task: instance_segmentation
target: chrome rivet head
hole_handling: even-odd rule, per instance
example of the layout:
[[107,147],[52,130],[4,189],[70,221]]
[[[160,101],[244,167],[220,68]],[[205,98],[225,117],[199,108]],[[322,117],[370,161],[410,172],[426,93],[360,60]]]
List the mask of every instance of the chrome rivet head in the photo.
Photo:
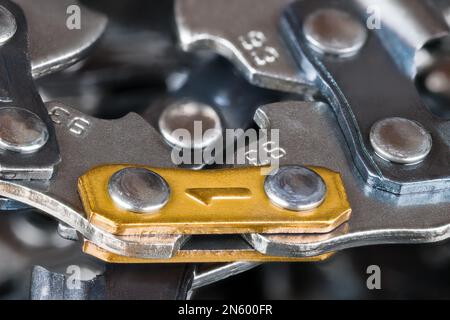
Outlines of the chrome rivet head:
[[438,97],[445,97],[450,98],[450,59],[444,62],[433,67],[425,77],[424,82],[425,87],[428,92]]
[[46,143],[48,141],[49,135],[46,125],[37,115],[25,109],[10,107],[0,108],[0,149],[22,153],[33,153],[41,149]]
[[318,207],[325,199],[327,190],[326,185],[323,180],[318,174],[311,170],[301,166],[284,166],[276,170],[266,177],[264,185],[265,193],[273,204],[284,209],[295,211],[304,211],[311,210]]
[[319,9],[308,16],[305,21],[303,27],[303,31],[310,47],[319,53],[341,57],[349,57],[354,55],[359,52],[367,40],[368,34],[367,30],[363,24],[349,13],[336,9]]
[[[221,120],[217,112],[210,106],[199,102],[188,100],[184,100],[175,103],[167,107],[161,115],[159,121],[159,128],[162,135],[169,144],[173,146],[185,149],[202,149],[212,145],[222,136],[222,127]],[[190,139],[180,139],[177,133],[177,129],[185,129],[189,134]],[[194,126],[201,124],[201,128]]]
[[164,207],[168,201],[170,196],[170,189],[167,183],[161,176],[154,172],[143,168],[126,168],[117,172],[110,178],[108,188],[109,194],[116,205],[123,209],[137,213],[152,213]]
[[4,44],[13,37],[17,30],[17,26],[15,18],[13,14],[3,6],[0,6],[0,45]]
[[376,154],[383,159],[394,163],[410,165],[422,162],[430,152],[432,148],[432,138],[430,134],[422,125],[417,122],[403,118],[395,117],[385,119],[377,122],[372,126],[370,134],[370,142]]

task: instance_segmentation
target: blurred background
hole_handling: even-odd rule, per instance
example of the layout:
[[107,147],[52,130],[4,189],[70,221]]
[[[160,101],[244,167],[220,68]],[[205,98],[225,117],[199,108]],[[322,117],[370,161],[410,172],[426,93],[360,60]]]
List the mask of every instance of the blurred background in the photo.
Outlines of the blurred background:
[[[154,126],[163,109],[176,99],[193,98],[214,104],[218,96],[228,98],[226,103],[216,103],[215,106],[228,127],[254,127],[252,120],[254,111],[262,104],[284,100],[301,98],[250,86],[226,60],[206,52],[191,54],[183,53],[177,46],[174,22],[172,1],[117,0],[113,1],[98,0],[94,1],[82,1],[85,5],[108,15],[110,22],[106,34],[88,58],[65,71],[40,79],[38,85],[44,100],[60,100],[88,114],[105,119],[118,118],[130,112],[137,112]],[[450,244],[442,243],[438,245],[402,245],[358,248],[339,252],[328,260],[320,263],[268,264],[259,266],[247,272],[198,290],[192,295],[193,299],[364,299],[450,299]],[[78,245],[61,238],[56,233],[57,223],[49,218],[29,212],[18,214],[4,212],[0,224],[0,298],[13,299],[28,298],[32,265],[41,265],[56,269],[74,259],[82,259],[93,275],[101,273],[102,265],[88,257],[81,257]],[[369,276],[366,271],[371,264],[381,268],[381,290],[367,290],[366,281]],[[448,1],[439,1],[443,7],[447,7]]]

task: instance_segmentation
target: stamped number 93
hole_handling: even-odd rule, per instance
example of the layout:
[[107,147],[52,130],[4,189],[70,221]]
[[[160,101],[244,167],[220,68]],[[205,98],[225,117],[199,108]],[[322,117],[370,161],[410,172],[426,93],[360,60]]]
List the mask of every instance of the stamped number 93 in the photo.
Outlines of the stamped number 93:
[[253,30],[248,32],[247,34],[238,38],[240,44],[243,49],[250,53],[256,65],[260,66],[264,66],[268,64],[274,63],[279,58],[279,54],[277,50],[273,47],[266,45],[268,40],[265,34],[261,31],[257,31]]

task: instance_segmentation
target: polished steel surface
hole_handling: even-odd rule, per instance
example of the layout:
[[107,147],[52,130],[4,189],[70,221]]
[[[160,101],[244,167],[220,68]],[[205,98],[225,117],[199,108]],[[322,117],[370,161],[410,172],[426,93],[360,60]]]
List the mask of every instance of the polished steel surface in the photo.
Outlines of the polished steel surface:
[[[449,199],[450,173],[449,32],[450,0],[298,0],[259,0],[185,0],[157,2],[121,1],[12,0],[24,10],[25,16],[7,0],[0,1],[0,144],[0,189],[2,217],[0,224],[0,297],[43,299],[168,298],[172,299],[240,297],[299,298],[446,297],[448,292],[449,251],[445,243],[418,246],[413,244],[446,240],[450,235]],[[219,139],[219,130],[256,128],[250,119],[259,105],[254,121],[263,129],[280,129],[280,144],[276,132],[258,131],[262,149],[245,151],[248,168],[258,164],[251,155],[262,152],[281,163],[281,168],[299,166],[320,174],[325,167],[331,170],[321,183],[317,176],[305,174],[249,177],[229,173],[206,178],[184,169],[221,169],[223,165],[209,160],[193,166],[174,164],[171,154],[173,146],[202,150]],[[326,224],[308,228],[276,229],[278,215],[267,215],[268,230],[229,224],[231,216],[245,211],[256,222],[264,202],[287,220],[308,219],[326,206],[334,212],[341,201],[338,216],[329,215]],[[217,128],[217,134],[182,145],[172,137],[173,129],[187,128],[192,135],[193,120],[203,120],[202,129]],[[111,179],[125,167],[133,171],[145,167],[165,179],[168,185],[152,188],[155,177],[148,171],[123,179]],[[369,264],[382,268],[382,290],[368,290]],[[260,201],[249,208],[241,204],[256,193],[241,187],[246,181],[257,182]],[[152,229],[140,222],[162,219],[172,217],[175,229]],[[244,276],[214,286],[209,285],[248,270],[262,262],[289,262],[317,262],[310,264],[267,263]],[[80,286],[71,290],[70,267],[80,266]],[[104,170],[101,179],[84,184],[80,176]],[[101,215],[92,215],[90,203],[107,202]],[[47,110],[41,102],[56,99],[67,103],[50,103]],[[183,199],[170,215],[164,210]],[[117,213],[115,224],[104,223]],[[177,31],[183,51],[179,49],[175,40]],[[97,193],[86,201],[85,193]],[[407,243],[403,246],[373,245]],[[14,115],[10,108],[23,108]],[[2,8],[10,9],[13,20]],[[60,160],[56,139],[62,150]]]
[[348,57],[356,54],[366,42],[368,35],[366,27],[356,18],[347,12],[335,9],[319,9],[308,16],[304,22],[303,29],[306,38],[313,49],[323,54],[333,55],[339,57]]
[[210,49],[230,59],[243,73],[252,84],[272,89],[300,93],[310,93],[316,91],[305,78],[296,71],[294,62],[278,33],[278,25],[283,9],[293,0],[275,0],[265,1],[263,6],[259,0],[234,0],[230,1],[210,0],[176,0],[175,14],[180,42],[183,49],[191,51],[197,49]]
[[155,172],[141,168],[126,168],[115,173],[110,179],[108,186],[109,195],[118,206],[123,209],[138,213],[151,213],[159,210],[168,202],[170,194],[170,188],[165,180]]
[[[170,145],[184,149],[202,149],[212,145],[222,138],[223,130],[220,117],[214,108],[201,102],[189,100],[180,100],[166,107],[162,113],[158,121],[159,129],[162,135]],[[190,134],[186,137],[184,133]]]
[[243,236],[260,252],[275,255],[309,256],[331,251],[360,246],[393,243],[421,243],[441,241],[450,237],[449,194],[448,189],[430,194],[426,192],[399,196],[367,186],[353,165],[350,153],[346,146],[344,138],[331,107],[323,103],[285,102],[262,107],[255,118],[261,127],[280,129],[280,146],[286,150],[286,154],[280,161],[280,165],[295,163],[316,163],[320,165],[330,165],[332,169],[341,173],[352,209],[352,216],[348,223],[321,238],[312,238],[305,235],[268,235],[256,234]]
[[321,177],[313,171],[301,166],[284,166],[273,171],[265,178],[264,189],[271,202],[277,206],[290,210],[297,211],[307,211],[316,208],[322,204],[326,196],[327,190],[326,185]]
[[0,7],[0,45],[4,44],[6,42],[11,38],[12,38],[17,30],[17,25],[15,19],[15,18],[5,7],[1,6]]
[[[344,59],[330,59],[319,54],[308,46],[301,27],[310,14],[321,8],[330,6],[329,0],[318,0],[314,1],[300,1],[289,7],[282,20],[282,31],[299,65],[299,70],[307,70],[310,77],[314,79],[317,86],[332,108],[349,147],[356,167],[367,184],[375,188],[384,190],[397,195],[446,190],[450,187],[450,155],[448,151],[450,147],[450,122],[441,120],[430,111],[412,79],[406,75],[397,65],[395,59],[385,47],[385,38],[376,36],[380,30],[370,30],[368,39],[357,55]],[[379,119],[401,117],[420,123],[433,137],[433,147],[428,157],[413,168],[409,166],[395,166],[378,157],[369,142],[370,130]],[[332,1],[332,8],[346,11],[364,20],[365,16],[349,1]]]
[[[86,217],[76,188],[78,177],[93,167],[112,160],[116,162],[124,162],[134,158],[135,163],[151,163],[162,166],[171,166],[169,151],[157,132],[140,117],[135,114],[131,114],[125,118],[112,121],[96,119],[85,115],[60,103],[48,103],[47,107],[55,126],[58,141],[61,145],[61,155],[64,160],[59,167],[57,173],[49,185],[30,185],[25,182],[0,181],[0,195],[29,205],[45,212],[73,227],[86,238],[111,251],[126,255],[140,255],[150,257],[170,257],[186,239],[181,236],[154,237],[148,238],[146,243],[122,240],[90,224]],[[122,132],[128,132],[125,137]],[[151,145],[147,141],[154,141]],[[105,137],[104,132],[109,132]]]
[[[39,0],[38,7],[35,0],[14,0],[23,10],[27,20],[29,35],[29,44],[33,75],[35,78],[64,69],[85,57],[99,39],[104,32],[107,24],[107,20],[106,16],[93,11],[81,5],[79,1],[65,0]],[[69,29],[66,24],[70,16],[67,12],[69,7],[74,5],[80,8],[82,25],[80,29]]]
[[35,152],[42,148],[48,141],[49,135],[48,131],[43,121],[35,114],[25,109],[11,107],[7,108],[0,108],[0,149],[26,154]]
[[396,63],[406,75],[413,79],[422,68],[427,59],[423,60],[423,55],[427,55],[433,52],[433,43],[440,42],[448,42],[450,38],[450,29],[439,9],[435,7],[431,1],[413,0],[352,0],[347,3],[355,6],[360,12],[362,16],[371,21],[375,18],[379,20],[377,23],[368,24],[379,38],[382,40],[384,46]]
[[431,151],[432,145],[432,137],[423,126],[416,122],[406,119],[397,117],[384,119],[379,121],[373,125],[370,134],[370,142],[377,155],[386,160],[396,163],[410,165],[417,164],[424,160]]

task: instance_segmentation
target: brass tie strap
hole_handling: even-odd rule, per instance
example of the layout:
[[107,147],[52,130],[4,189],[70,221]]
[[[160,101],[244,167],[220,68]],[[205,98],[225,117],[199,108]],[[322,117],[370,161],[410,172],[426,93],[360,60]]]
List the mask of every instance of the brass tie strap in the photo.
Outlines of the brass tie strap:
[[[92,169],[79,179],[79,191],[86,214],[91,223],[113,234],[121,236],[151,234],[234,234],[259,233],[328,233],[349,219],[351,210],[340,174],[324,168],[309,167],[322,178],[326,185],[326,196],[322,204],[314,209],[300,212],[283,209],[271,203],[264,190],[265,176],[261,175],[261,168],[255,167],[234,169],[197,171],[178,169],[165,169],[142,166],[116,165],[106,165]],[[149,214],[136,213],[122,208],[115,203],[108,192],[108,185],[112,175],[126,168],[144,168],[160,175],[167,183],[170,188],[170,196],[167,203],[160,209]]]
[[[310,234],[314,237],[323,236],[349,220],[351,210],[340,174],[324,168],[314,167],[309,168],[322,179],[326,187],[325,199],[316,208],[300,211],[288,210],[273,204],[266,193],[264,185],[266,178],[259,167],[233,169],[196,171],[180,169],[166,169],[143,166],[119,165],[104,165],[91,170],[79,179],[79,193],[89,221],[94,225],[124,239],[144,238],[153,235],[215,235],[260,233],[283,234]],[[191,263],[244,261],[255,262],[300,262],[321,261],[328,258],[332,253],[322,255],[315,257],[287,257],[264,255],[251,248],[210,250],[211,249],[180,249],[172,259],[148,259],[118,255],[103,249],[85,239],[83,251],[102,260],[113,263]],[[145,213],[126,208],[113,197],[110,187],[115,176],[129,169],[156,174],[167,195],[155,209]],[[137,185],[128,189],[142,195],[141,188]],[[128,182],[121,181],[125,186]]]

